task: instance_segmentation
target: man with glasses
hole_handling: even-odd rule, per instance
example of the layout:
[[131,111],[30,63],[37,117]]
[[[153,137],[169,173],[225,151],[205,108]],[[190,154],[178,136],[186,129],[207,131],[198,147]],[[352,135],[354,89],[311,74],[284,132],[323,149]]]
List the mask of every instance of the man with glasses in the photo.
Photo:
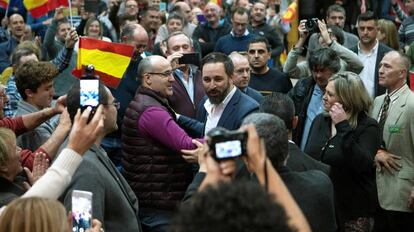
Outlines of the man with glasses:
[[[116,118],[117,120],[117,109],[118,104],[108,88],[99,82],[99,107],[95,112],[104,114],[103,125],[103,129],[98,133],[97,138],[93,145],[85,152],[82,162],[76,171],[68,187],[61,196],[59,200],[64,203],[66,210],[71,210],[72,202],[72,194],[73,190],[80,190],[92,192],[93,196],[92,203],[92,216],[102,222],[102,225],[106,232],[116,232],[120,231],[131,232],[138,232],[142,231],[138,215],[138,200],[131,188],[125,179],[116,168],[100,145],[103,137],[117,129]],[[80,84],[76,83],[68,93],[67,98],[67,107],[72,123],[75,116],[80,109],[79,98],[80,100]]]
[[250,77],[250,67],[246,52],[244,55],[240,52],[232,52],[229,56],[233,63],[234,67],[234,74],[232,77],[233,84],[243,92],[255,100],[259,103],[261,103],[263,97],[259,92],[248,86],[249,85]]
[[142,83],[133,99],[129,105],[124,118],[122,134],[122,141],[124,155],[123,160],[124,169],[122,173],[140,200],[140,218],[144,231],[166,231],[171,217],[175,209],[181,201],[188,186],[192,182],[193,174],[192,165],[186,162],[181,155],[181,149],[195,149],[192,139],[177,125],[175,112],[169,105],[167,100],[173,93],[173,84],[175,80],[170,62],[162,56],[150,56],[142,60],[138,69],[137,77]]

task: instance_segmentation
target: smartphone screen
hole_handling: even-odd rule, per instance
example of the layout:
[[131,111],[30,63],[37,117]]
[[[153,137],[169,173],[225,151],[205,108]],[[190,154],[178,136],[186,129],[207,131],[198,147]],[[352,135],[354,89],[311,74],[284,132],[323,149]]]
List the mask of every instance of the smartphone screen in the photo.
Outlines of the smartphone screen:
[[159,7],[160,11],[166,11],[167,9],[167,3],[163,2],[160,2]]
[[81,79],[80,82],[80,105],[82,109],[86,108],[88,106],[95,108],[98,106],[99,102],[99,80],[97,79]]
[[228,141],[217,143],[215,145],[216,158],[221,159],[234,158],[242,155],[242,144],[240,140],[230,140],[232,141]]
[[72,231],[75,232],[84,232],[89,228],[91,228],[92,224],[92,193],[87,191],[82,191],[74,190],[72,193]]

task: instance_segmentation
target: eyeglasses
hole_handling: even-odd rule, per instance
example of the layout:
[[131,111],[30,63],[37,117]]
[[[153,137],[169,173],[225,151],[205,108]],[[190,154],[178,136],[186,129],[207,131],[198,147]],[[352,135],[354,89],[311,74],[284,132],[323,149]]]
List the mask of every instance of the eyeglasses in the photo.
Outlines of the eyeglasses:
[[155,75],[160,75],[164,77],[170,77],[173,73],[173,71],[167,71],[163,73],[152,72],[148,72],[148,74]]
[[128,8],[137,8],[139,6],[135,5],[128,5],[124,7]]
[[107,105],[111,105],[115,106],[116,109],[119,110],[121,105],[121,103],[116,100],[115,99],[112,103],[104,104],[102,105],[109,106]]

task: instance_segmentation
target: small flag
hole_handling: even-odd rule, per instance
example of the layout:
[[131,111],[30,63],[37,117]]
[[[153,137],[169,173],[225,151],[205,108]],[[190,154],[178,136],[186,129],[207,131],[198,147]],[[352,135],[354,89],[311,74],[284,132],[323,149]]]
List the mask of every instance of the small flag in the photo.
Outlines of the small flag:
[[286,23],[287,22],[291,22],[294,18],[297,12],[298,5],[297,5],[296,1],[295,1],[291,3],[284,14],[283,13],[282,20],[282,21]]
[[[67,6],[70,4],[67,2],[71,0],[23,0],[24,5],[26,8],[34,18],[38,18],[42,16],[47,14],[48,12],[57,8],[61,6]],[[4,1],[5,0],[0,0],[0,1]]]
[[214,3],[221,7],[222,7],[222,1],[220,0],[210,0],[210,2]]
[[2,8],[7,9],[9,4],[9,0],[0,0],[0,8]]
[[79,43],[77,67],[72,72],[73,75],[79,78],[82,76],[84,67],[90,64],[94,65],[95,69],[95,74],[100,76],[100,78],[108,87],[117,88],[131,60],[132,54],[133,56],[134,47],[129,45],[116,43],[107,42],[100,40],[81,37]]

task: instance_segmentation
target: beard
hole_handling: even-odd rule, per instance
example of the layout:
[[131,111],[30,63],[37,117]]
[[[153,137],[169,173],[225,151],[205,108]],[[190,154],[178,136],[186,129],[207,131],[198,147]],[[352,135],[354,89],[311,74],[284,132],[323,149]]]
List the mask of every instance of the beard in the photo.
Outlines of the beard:
[[216,90],[211,90],[206,93],[209,99],[212,104],[217,105],[221,103],[225,98],[229,92],[230,90],[230,86],[226,86],[228,87],[222,91],[215,89]]

